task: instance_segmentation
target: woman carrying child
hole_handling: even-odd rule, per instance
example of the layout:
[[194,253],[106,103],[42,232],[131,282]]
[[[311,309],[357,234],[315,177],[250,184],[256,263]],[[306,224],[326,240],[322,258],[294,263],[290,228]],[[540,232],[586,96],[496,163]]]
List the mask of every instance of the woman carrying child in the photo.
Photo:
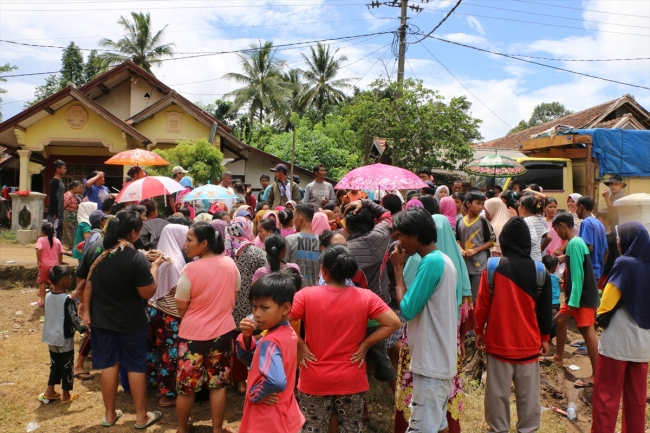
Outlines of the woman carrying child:
[[[362,415],[366,394],[369,388],[365,366],[365,355],[370,347],[388,337],[399,328],[400,322],[394,312],[372,291],[349,286],[344,282],[355,275],[358,269],[357,263],[347,248],[340,245],[330,245],[321,256],[321,272],[327,285],[304,288],[295,295],[290,315],[292,320],[305,320],[306,340],[299,345],[302,366],[298,386],[300,392],[299,404],[306,421],[303,430],[308,431],[327,431],[332,413],[336,413],[340,432],[361,432],[363,426]],[[369,319],[375,319],[380,325],[375,332],[366,338],[366,327]]]
[[52,267],[58,264],[63,264],[63,248],[61,243],[54,235],[54,226],[50,223],[44,223],[41,228],[41,236],[37,241],[35,248],[36,250],[38,269],[37,283],[39,286],[39,298],[37,302],[39,307],[43,308],[45,299],[46,284],[49,280],[49,272]]

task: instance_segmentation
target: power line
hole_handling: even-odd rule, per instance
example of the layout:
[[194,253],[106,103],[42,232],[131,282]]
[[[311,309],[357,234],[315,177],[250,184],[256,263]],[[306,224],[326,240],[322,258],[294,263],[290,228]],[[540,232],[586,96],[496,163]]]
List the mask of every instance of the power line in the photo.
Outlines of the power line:
[[570,73],[587,77],[600,80],[614,83],[638,88],[650,90],[650,87],[632,84],[596,76],[588,74],[570,70],[525,59],[506,54],[493,51],[472,46],[444,39],[434,36],[427,36],[430,38],[444,42],[468,48],[517,60],[548,68]]
[[524,3],[534,4],[543,6],[575,10],[593,12],[605,14],[610,14],[614,15],[634,17],[645,18],[650,18],[650,16],[634,15],[632,14],[603,11],[589,9],[585,9],[567,6],[555,5],[537,2],[525,0],[511,0],[514,1]]
[[[552,15],[518,10],[499,7],[493,6],[482,5],[473,3],[463,3],[464,6],[471,6],[483,8],[499,10],[518,13],[546,17],[576,21],[591,23],[629,27],[648,29],[648,26],[641,26],[626,24],[611,23],[599,21],[590,20],[586,20],[579,18],[575,18]],[[438,0],[444,2],[453,3],[455,0]]]
[[57,71],[46,72],[32,73],[21,74],[5,75],[1,75],[0,78],[9,78],[27,76],[43,75],[60,73],[62,71]]
[[[556,24],[542,23],[538,22],[521,20],[506,18],[497,17],[466,13],[456,12],[456,15],[476,17],[491,19],[529,24],[562,28],[585,31],[594,32],[612,33],[615,34],[628,35],[648,37],[649,35],[622,32],[606,30],[598,29],[592,29],[575,27]],[[435,10],[437,9],[423,8],[429,10]]]
[[[220,27],[212,27],[200,29],[170,30],[165,30],[165,34],[169,33],[190,32],[239,29],[246,29],[262,27],[285,27],[286,23],[281,24],[250,25],[244,26]],[[20,39],[16,39],[16,41],[27,41],[50,40],[63,40],[82,39],[103,38],[109,36],[118,37],[124,34],[116,35],[75,36],[73,36],[50,38],[40,38]],[[313,24],[334,23],[369,21],[384,20],[391,20],[394,18],[375,18],[371,19],[344,20],[324,21],[319,21],[303,22],[292,24],[292,26],[300,26]]]
[[[319,6],[323,4],[314,3],[308,4],[302,3],[288,4],[268,4],[258,5],[254,4],[244,5],[232,5],[206,6],[185,6],[175,7],[171,6],[167,7],[147,7],[146,10],[166,10],[189,9],[207,9],[230,8],[263,8],[286,7],[308,7]],[[131,7],[125,7],[115,9],[117,8],[79,9],[0,9],[0,12],[84,12],[107,11],[124,11],[134,9]],[[354,6],[365,5],[365,3],[329,3],[325,6]]]
[[430,35],[434,33],[451,15],[461,3],[464,0],[458,0],[455,5],[451,8],[439,23],[428,33],[422,38],[415,42],[413,43],[417,43],[420,42]]
[[388,52],[391,48],[391,43],[390,43],[379,49],[383,48],[387,47],[387,48],[384,52],[362,76],[357,80],[353,86],[356,86],[376,65],[379,61],[383,59],[383,58]]

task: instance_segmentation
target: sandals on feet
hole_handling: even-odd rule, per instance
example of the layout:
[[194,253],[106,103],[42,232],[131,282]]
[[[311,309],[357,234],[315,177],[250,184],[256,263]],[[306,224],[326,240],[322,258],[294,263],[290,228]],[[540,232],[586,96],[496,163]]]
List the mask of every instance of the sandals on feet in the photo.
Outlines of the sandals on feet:
[[105,416],[105,414],[103,418],[102,425],[104,427],[110,427],[114,426],[119,419],[120,419],[123,414],[123,412],[119,409],[115,411],[116,415],[116,416],[115,420],[111,423],[107,422]]
[[162,418],[162,412],[160,411],[154,411],[152,412],[148,412],[147,415],[151,414],[151,415],[146,423],[141,425],[142,424],[134,424],[135,429],[141,430],[145,429],[149,427],[158,421]]
[[96,376],[87,371],[82,372],[84,373],[80,373],[74,374],[74,378],[83,381],[85,381],[93,379]]
[[41,403],[45,403],[45,404],[55,400],[60,400],[62,396],[58,393],[56,393],[52,396],[45,396],[45,393],[41,393],[38,398],[38,399]]
[[70,403],[73,401],[78,399],[79,398],[79,394],[70,394],[70,398],[67,400],[61,400],[61,403],[65,404],[66,403]]
[[579,379],[574,382],[574,387],[579,389],[584,388],[593,388],[594,386],[594,384],[593,383],[582,379]]

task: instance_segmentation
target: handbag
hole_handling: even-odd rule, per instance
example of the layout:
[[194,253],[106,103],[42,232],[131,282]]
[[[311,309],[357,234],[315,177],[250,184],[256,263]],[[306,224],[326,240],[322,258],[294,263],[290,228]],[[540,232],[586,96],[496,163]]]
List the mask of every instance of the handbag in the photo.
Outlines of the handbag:
[[597,325],[601,328],[606,329],[609,325],[612,319],[616,312],[619,308],[621,304],[620,300],[613,309],[607,312],[600,315],[597,315],[596,320]]

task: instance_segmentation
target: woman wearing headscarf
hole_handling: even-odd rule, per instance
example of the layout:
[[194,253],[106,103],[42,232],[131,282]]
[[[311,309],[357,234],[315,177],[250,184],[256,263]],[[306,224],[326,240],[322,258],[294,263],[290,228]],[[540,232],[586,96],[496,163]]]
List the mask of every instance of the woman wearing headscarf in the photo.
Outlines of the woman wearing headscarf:
[[573,193],[568,195],[567,202],[567,208],[569,212],[570,212],[574,219],[574,229],[576,234],[579,233],[580,226],[582,221],[577,215],[577,201],[583,196],[578,193]]
[[407,210],[413,207],[415,207],[424,208],[423,204],[417,199],[412,199],[408,201],[405,206],[405,210]]
[[456,204],[455,200],[451,197],[443,197],[440,201],[440,212],[449,222],[449,223],[454,231],[455,229],[457,218],[457,211]]
[[170,407],[175,405],[176,393],[176,378],[178,354],[178,331],[180,324],[180,318],[175,298],[176,286],[186,262],[183,251],[188,231],[188,226],[176,224],[169,224],[162,229],[157,248],[169,259],[160,266],[158,274],[158,282],[155,294],[149,301],[148,312],[150,319],[148,341],[147,372],[147,381],[149,386],[157,386],[159,397],[159,407]]
[[[447,410],[447,419],[450,433],[457,433],[461,432],[459,420],[462,409],[462,384],[460,375],[465,354],[464,344],[465,336],[474,326],[471,288],[468,271],[447,217],[438,214],[432,216],[436,226],[437,236],[436,247],[451,259],[457,272],[456,296],[458,308],[458,331],[457,335],[458,357],[458,374],[453,378]],[[412,392],[412,375],[410,369],[410,349],[408,343],[408,330],[405,324],[404,329],[398,364],[395,418],[394,433],[404,433],[408,427],[408,421],[410,417],[410,407]],[[418,267],[422,258],[416,254],[408,259],[403,271],[405,283],[408,289],[415,279]]]
[[506,206],[500,198],[495,197],[490,199],[485,202],[486,219],[492,224],[497,240],[492,250],[492,257],[499,257],[503,255],[498,241],[504,225],[508,222],[511,217]]
[[617,238],[621,255],[614,263],[597,313],[599,326],[606,327],[601,336],[598,348],[599,354],[594,383],[592,419],[592,433],[607,433],[615,431],[621,397],[623,401],[622,407],[623,433],[642,432],[646,430],[645,422],[648,364],[650,357],[650,292],[647,285],[650,280],[650,238],[644,226],[638,222],[628,222],[617,226]]
[[[240,332],[238,326],[242,319],[252,313],[249,296],[253,276],[257,270],[266,266],[267,264],[265,251],[253,244],[253,237],[252,222],[244,217],[237,217],[226,227],[225,248],[225,253],[235,261],[241,277],[241,288],[237,295],[233,314],[237,328],[235,339]],[[233,360],[232,379],[238,382],[238,393],[242,395],[245,391],[248,368],[234,356]]]
[[279,230],[281,227],[278,216],[278,211],[266,211],[262,219],[270,219],[274,220],[276,224],[276,228]]
[[517,414],[517,431],[531,432],[539,430],[541,420],[540,399],[540,374],[539,355],[547,355],[552,319],[552,293],[550,276],[544,271],[544,283],[540,287],[536,263],[531,258],[532,241],[528,224],[520,217],[510,219],[503,228],[499,240],[503,254],[490,278],[486,269],[481,280],[475,310],[475,342],[478,349],[487,353],[487,377],[485,399],[485,418],[491,432],[510,432],[511,385],[514,380]]
[[434,197],[439,203],[443,197],[447,197],[450,196],[449,188],[444,185],[440,185],[442,186],[438,186],[434,195]]
[[253,231],[256,236],[258,234],[257,233],[259,221],[261,221],[268,212],[268,210],[264,210],[262,209],[257,212],[253,220]]
[[212,219],[212,215],[207,212],[203,212],[193,218],[193,222],[196,223],[200,223],[198,222],[205,223],[211,223]]
[[90,214],[97,209],[97,204],[89,201],[87,202],[83,202],[79,204],[77,212],[77,228],[75,232],[75,236],[72,253],[72,257],[80,261],[84,257],[81,251],[77,249],[77,245],[90,236],[92,230],[89,218]]
[[322,212],[316,212],[312,220],[311,225],[312,230],[315,235],[320,236],[325,230],[329,230],[330,228],[329,220],[326,214]]
[[289,209],[293,211],[295,211],[297,204],[295,201],[291,200],[290,200],[286,202],[285,207],[285,208]]

